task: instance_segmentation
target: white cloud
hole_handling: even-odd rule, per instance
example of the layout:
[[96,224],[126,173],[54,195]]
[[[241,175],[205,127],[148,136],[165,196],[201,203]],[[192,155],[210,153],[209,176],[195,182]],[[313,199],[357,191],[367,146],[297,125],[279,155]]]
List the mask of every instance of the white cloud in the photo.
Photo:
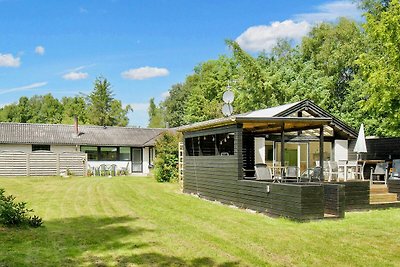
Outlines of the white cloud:
[[149,106],[149,103],[133,103],[131,104],[130,104],[134,112],[135,111],[147,111]]
[[39,83],[35,83],[28,85],[19,87],[4,89],[0,89],[0,95],[8,93],[16,92],[21,91],[27,91],[38,88],[42,87],[48,84],[48,82],[37,82]]
[[170,96],[170,92],[169,91],[165,91],[167,92],[163,92],[161,95],[163,99],[164,97],[164,99]]
[[316,7],[317,12],[299,14],[295,15],[295,19],[301,21],[307,21],[311,23],[326,21],[333,21],[340,17],[346,17],[351,18],[357,20],[361,20],[362,11],[357,8],[357,4],[355,2],[345,1],[336,1],[328,3]]
[[45,48],[42,46],[37,46],[35,49],[35,53],[40,55],[44,55],[45,51]]
[[19,67],[21,63],[19,57],[15,57],[11,54],[1,54],[0,52],[0,67]]
[[67,73],[62,76],[65,80],[80,80],[88,78],[88,73],[82,72],[77,72],[73,71],[68,73]]
[[274,47],[279,39],[286,38],[291,39],[298,40],[306,34],[307,34],[310,29],[311,25],[305,21],[299,22],[295,22],[291,20],[286,20],[282,22],[274,22],[269,25],[264,25],[254,26],[249,28],[236,39],[237,43],[245,50],[255,51],[269,50]]
[[315,8],[317,12],[299,14],[295,15],[293,19],[286,20],[281,22],[277,21],[267,25],[259,25],[250,27],[238,37],[235,39],[243,49],[250,51],[257,52],[265,50],[270,51],[276,44],[279,39],[286,38],[298,41],[309,32],[312,26],[316,23],[324,21],[333,21],[340,17],[347,17],[358,20],[361,18],[361,11],[357,8],[357,4],[349,1],[334,1],[329,3],[323,4]]
[[130,69],[121,73],[121,76],[126,79],[138,80],[142,80],[152,78],[165,76],[169,75],[169,71],[165,68],[161,68],[153,67],[145,66],[147,67],[143,67],[134,69]]

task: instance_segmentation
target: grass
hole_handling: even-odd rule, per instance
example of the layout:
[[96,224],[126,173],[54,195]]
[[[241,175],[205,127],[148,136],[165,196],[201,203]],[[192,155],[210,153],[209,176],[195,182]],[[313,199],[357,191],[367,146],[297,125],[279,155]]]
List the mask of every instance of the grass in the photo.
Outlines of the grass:
[[400,266],[400,209],[394,209],[347,213],[344,220],[327,220],[304,223],[295,222],[281,218],[271,218],[199,199],[192,196],[180,193],[179,186],[175,184],[158,184],[150,178],[135,177],[107,178],[52,178],[0,178],[0,187],[6,188],[6,193],[15,195],[19,201],[27,201],[29,207],[33,208],[38,215],[43,217],[45,226],[38,229],[0,228],[0,266],[134,266],[138,265],[167,266],[261,266],[267,265],[278,266]]

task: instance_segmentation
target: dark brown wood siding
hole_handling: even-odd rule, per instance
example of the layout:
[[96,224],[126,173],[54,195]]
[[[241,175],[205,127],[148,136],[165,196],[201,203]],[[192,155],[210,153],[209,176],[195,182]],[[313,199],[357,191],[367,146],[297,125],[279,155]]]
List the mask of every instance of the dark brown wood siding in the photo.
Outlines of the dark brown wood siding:
[[397,200],[400,201],[400,179],[389,179],[387,183],[389,193],[396,193],[397,195]]
[[226,133],[235,133],[234,138],[234,155],[197,156],[184,156],[184,175],[183,188],[185,193],[193,193],[210,200],[217,200],[223,203],[230,204],[238,204],[238,196],[237,181],[242,178],[242,130],[239,124],[234,126],[223,127],[201,131],[185,133],[184,137],[189,138],[199,136]]
[[[375,138],[373,139],[367,139],[366,141],[367,149],[367,153],[362,153],[362,159],[375,160],[383,160],[388,161],[394,159],[400,159],[400,138]],[[349,141],[349,146],[348,150],[349,160],[356,160],[356,154],[353,150],[356,142],[356,140]]]
[[324,183],[324,201],[325,213],[333,215],[340,218],[344,218],[345,214],[345,185],[333,184]]
[[367,139],[366,142],[367,148],[366,159],[380,159],[385,160],[400,159],[400,138],[378,138],[376,139]]
[[369,208],[370,188],[370,182],[368,181],[347,181],[345,182],[338,182],[338,184],[344,184],[345,186],[345,209],[347,210],[360,209],[364,209]]
[[322,185],[316,184],[299,184],[271,183],[259,181],[241,180],[237,182],[239,186],[238,202],[240,202],[240,207],[254,210],[277,216],[282,216],[300,220],[320,219],[324,217],[323,190]]

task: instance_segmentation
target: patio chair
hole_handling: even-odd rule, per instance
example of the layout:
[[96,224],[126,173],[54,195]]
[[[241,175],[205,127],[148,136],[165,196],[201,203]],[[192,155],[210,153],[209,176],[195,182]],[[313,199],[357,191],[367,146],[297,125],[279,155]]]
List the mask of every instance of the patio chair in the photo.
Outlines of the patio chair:
[[[324,169],[324,176],[329,176],[329,161],[323,161],[324,167],[323,165]],[[320,166],[320,161],[316,161],[316,167],[320,167],[321,165]]]
[[[386,184],[387,180],[387,175],[388,163],[377,163],[375,168],[373,168],[371,167],[370,179],[370,183],[373,184],[374,182],[377,183],[382,183]],[[383,181],[379,179],[382,175],[383,177]],[[378,179],[374,180],[374,178],[375,177]]]
[[286,173],[283,180],[286,182],[288,181],[292,181],[299,182],[298,167],[296,166],[288,166],[286,169]]
[[99,176],[107,176],[108,169],[106,165],[107,164],[100,164],[98,168]]
[[92,167],[89,163],[87,166],[87,171],[86,172],[87,176],[94,176],[94,169],[96,168]]
[[273,179],[270,168],[265,164],[261,163],[263,164],[255,164],[255,170],[256,180],[273,180]]
[[365,160],[363,164],[359,164],[357,160],[353,160],[355,161],[348,161],[347,165],[347,171],[350,171],[350,176],[352,179],[356,179],[357,176],[363,180],[364,180],[364,176],[363,172],[365,164]]
[[337,161],[338,167],[338,182],[340,178],[344,178],[343,179],[347,178],[347,175],[345,173],[347,170],[347,160],[339,160]]
[[396,159],[392,161],[392,167],[389,179],[400,179],[400,159]]
[[115,164],[110,164],[112,165],[108,166],[109,176],[116,176],[117,174],[117,165]]
[[128,161],[125,167],[120,167],[119,172],[120,170],[120,175],[128,175],[129,163]]
[[301,174],[300,179],[301,182],[323,182],[323,178],[321,181],[321,168],[320,166],[316,166],[316,167],[308,169]]
[[328,170],[329,168],[328,177],[328,181],[330,182],[332,180],[333,176],[336,176],[336,181],[340,180],[339,179],[339,170],[338,163],[335,161],[328,161]]

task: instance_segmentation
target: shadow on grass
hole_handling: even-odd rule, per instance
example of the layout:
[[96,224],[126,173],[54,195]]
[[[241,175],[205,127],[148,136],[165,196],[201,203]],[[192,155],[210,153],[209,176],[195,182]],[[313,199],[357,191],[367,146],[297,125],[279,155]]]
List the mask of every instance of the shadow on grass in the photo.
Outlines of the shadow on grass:
[[129,266],[133,264],[146,266],[150,265],[156,266],[235,266],[239,263],[229,262],[218,264],[212,259],[207,257],[197,258],[188,261],[174,256],[157,253],[141,253],[144,249],[158,246],[157,242],[143,242],[141,235],[152,230],[134,225],[137,218],[127,217],[98,217],[82,216],[73,218],[67,218],[60,220],[50,220],[45,222],[45,226],[37,229],[20,229],[16,228],[4,229],[0,230],[0,266],[77,266],[81,265],[100,266],[108,266],[108,263],[119,266]]
[[119,266],[129,266],[133,263],[140,266],[177,266],[200,267],[213,266],[228,267],[239,266],[239,262],[225,262],[219,264],[212,259],[208,257],[195,258],[195,259],[187,261],[182,259],[178,257],[165,255],[157,253],[145,253],[141,254],[135,255],[128,257],[119,257],[118,260]]
[[104,251],[115,250],[125,247],[129,245],[135,248],[144,247],[148,245],[140,242],[133,244],[122,243],[121,238],[128,236],[138,236],[143,233],[150,230],[139,227],[133,227],[129,224],[138,219],[130,217],[100,217],[80,216],[82,217],[67,218],[56,220],[49,220],[45,221],[44,226],[36,229],[24,228],[10,228],[0,232],[0,266],[33,266],[79,265],[79,257],[88,252],[93,253],[100,253]]

